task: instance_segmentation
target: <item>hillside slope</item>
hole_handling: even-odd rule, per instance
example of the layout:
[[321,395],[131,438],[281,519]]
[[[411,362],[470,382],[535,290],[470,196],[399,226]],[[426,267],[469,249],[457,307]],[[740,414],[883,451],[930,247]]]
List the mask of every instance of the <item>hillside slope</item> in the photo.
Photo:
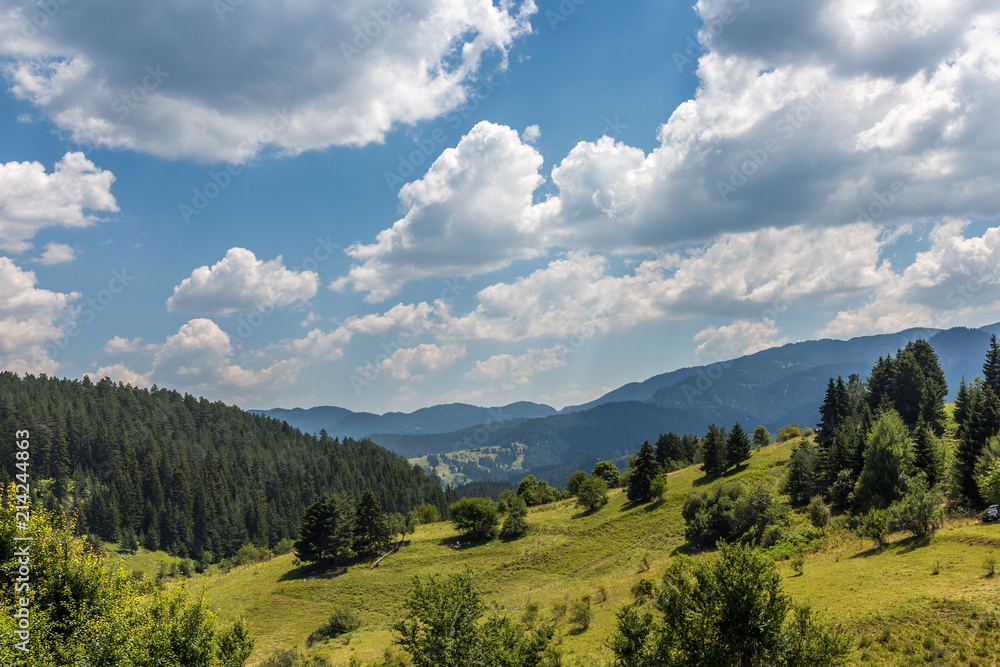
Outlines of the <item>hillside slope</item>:
[[[574,632],[565,618],[560,622],[558,644],[565,665],[609,665],[605,642],[613,631],[617,607],[631,598],[630,589],[641,577],[658,579],[672,557],[686,549],[681,508],[687,495],[707,482],[695,466],[670,474],[668,495],[662,504],[629,507],[620,489],[613,491],[610,504],[593,513],[584,513],[569,500],[531,509],[528,519],[532,531],[523,539],[455,549],[448,547],[460,539],[448,522],[420,526],[408,545],[373,570],[361,563],[336,576],[293,566],[293,555],[193,580],[192,586],[205,589],[206,600],[227,619],[246,615],[258,640],[252,663],[279,647],[305,647],[305,638],[323,623],[335,607],[349,607],[363,619],[360,630],[310,649],[341,667],[354,656],[364,660],[380,658],[392,642],[391,623],[400,617],[404,595],[413,576],[445,576],[471,568],[491,605],[518,618],[528,602],[538,602],[543,616],[586,593],[594,596],[594,620],[586,632]],[[786,564],[780,564],[787,590],[799,602],[811,602],[828,621],[846,623],[858,637],[852,663],[877,664],[996,664],[1000,657],[1000,632],[994,619],[1000,610],[994,581],[983,577],[982,562],[989,554],[1000,554],[1000,527],[958,521],[919,544],[898,534],[883,553],[874,553],[852,535],[832,528],[816,553],[806,556],[803,576],[795,576]],[[747,468],[727,479],[780,479],[793,445],[785,442],[754,453]]]

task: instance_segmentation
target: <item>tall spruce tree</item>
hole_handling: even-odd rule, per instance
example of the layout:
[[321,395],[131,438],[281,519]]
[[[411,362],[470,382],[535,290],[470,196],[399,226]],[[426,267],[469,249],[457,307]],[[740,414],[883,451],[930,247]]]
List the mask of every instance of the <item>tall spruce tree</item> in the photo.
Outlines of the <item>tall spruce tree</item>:
[[354,551],[360,555],[365,555],[377,553],[386,549],[391,538],[390,530],[386,519],[382,512],[381,506],[370,488],[366,488],[358,505],[355,514],[355,520]]
[[702,470],[709,476],[719,476],[726,470],[728,462],[726,447],[726,436],[725,429],[712,424],[703,440],[703,457]]
[[730,432],[727,439],[727,467],[737,467],[744,461],[750,458],[751,452],[751,441],[739,422],[736,422]]
[[299,539],[294,546],[297,557],[302,561],[330,563],[336,565],[344,564],[356,554],[353,549],[354,539],[354,518],[351,506],[342,497],[321,495],[308,509],[302,523],[299,533]]
[[651,498],[651,486],[654,479],[660,473],[655,459],[654,450],[647,439],[643,444],[634,460],[634,464],[627,473],[628,481],[626,492],[627,498],[633,502],[648,502]]
[[990,344],[983,367],[983,379],[985,384],[991,387],[993,391],[996,395],[1000,396],[1000,345],[998,345],[996,334],[991,335]]

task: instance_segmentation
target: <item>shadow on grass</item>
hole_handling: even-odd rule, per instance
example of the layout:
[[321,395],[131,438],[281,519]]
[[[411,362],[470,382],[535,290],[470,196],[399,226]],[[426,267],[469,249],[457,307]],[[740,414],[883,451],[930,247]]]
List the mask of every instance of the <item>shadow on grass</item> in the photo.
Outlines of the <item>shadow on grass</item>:
[[932,533],[928,533],[921,536],[913,536],[899,541],[895,544],[902,549],[902,553],[906,554],[916,550],[917,549],[929,546],[931,542]]
[[496,538],[480,538],[467,535],[454,535],[448,538],[443,538],[437,542],[438,545],[458,550],[462,550],[470,548],[480,547],[491,544]]
[[578,519],[588,517],[593,515],[600,511],[605,505],[601,505],[592,509],[584,509],[570,516],[571,519]]
[[[335,566],[325,563],[311,563],[301,565],[286,572],[279,578],[279,581],[289,581],[299,579],[331,579],[341,575],[347,572],[349,566]],[[350,563],[362,562],[359,560]]]

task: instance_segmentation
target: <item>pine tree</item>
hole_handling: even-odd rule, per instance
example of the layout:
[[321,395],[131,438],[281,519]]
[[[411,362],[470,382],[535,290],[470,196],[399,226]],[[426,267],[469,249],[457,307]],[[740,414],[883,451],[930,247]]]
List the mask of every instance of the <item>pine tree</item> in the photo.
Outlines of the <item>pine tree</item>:
[[386,549],[391,538],[389,527],[378,501],[370,488],[366,488],[355,514],[355,526],[354,549],[357,554],[371,554],[380,552]]
[[1000,396],[1000,347],[997,340],[996,334],[992,334],[990,344],[983,367],[983,377],[984,383],[990,387],[996,395]]
[[651,495],[651,484],[659,472],[655,459],[654,451],[647,439],[640,449],[634,464],[628,472],[628,483],[626,491],[627,498],[633,502],[649,502]]
[[940,456],[940,443],[933,430],[927,423],[921,420],[915,432],[914,439],[914,463],[917,469],[926,473],[928,485],[933,486],[938,480],[938,468]]
[[724,429],[712,424],[703,440],[703,457],[702,470],[709,476],[719,476],[725,471],[728,462],[726,448],[726,435]]
[[744,461],[750,458],[751,452],[751,442],[749,437],[742,428],[738,421],[734,425],[727,438],[727,467],[737,467]]
[[880,410],[894,405],[895,389],[895,363],[891,356],[879,357],[873,368],[867,382],[868,390],[868,404],[872,412],[876,413]]
[[342,564],[354,556],[353,545],[353,514],[349,505],[339,496],[328,497],[324,493],[307,510],[302,522],[299,533],[299,539],[294,546],[296,555],[300,560],[308,562],[330,562],[336,565]]

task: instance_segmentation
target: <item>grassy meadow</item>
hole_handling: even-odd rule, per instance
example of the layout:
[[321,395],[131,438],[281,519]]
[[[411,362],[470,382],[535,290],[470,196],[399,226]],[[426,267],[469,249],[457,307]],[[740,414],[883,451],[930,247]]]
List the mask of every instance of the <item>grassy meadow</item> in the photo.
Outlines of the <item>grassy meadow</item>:
[[[663,501],[651,505],[629,506],[621,489],[612,490],[609,504],[592,513],[584,512],[570,499],[531,509],[528,519],[532,531],[520,540],[451,548],[460,538],[449,522],[420,526],[406,545],[373,570],[361,562],[336,575],[295,565],[293,553],[221,573],[216,569],[182,582],[191,592],[203,593],[208,604],[226,621],[244,615],[257,641],[249,664],[256,664],[278,648],[291,648],[325,657],[339,667],[353,660],[376,661],[393,648],[391,624],[400,617],[412,577],[443,576],[472,569],[488,602],[497,612],[520,616],[529,602],[539,602],[541,615],[561,617],[556,641],[565,665],[599,665],[612,663],[605,642],[614,630],[616,608],[631,599],[631,587],[644,576],[658,581],[669,561],[679,553],[704,554],[685,542],[681,508],[687,495],[709,483],[696,465],[669,474],[669,490]],[[855,634],[853,664],[896,665],[1000,665],[1000,577],[988,577],[984,564],[990,556],[1000,559],[1000,525],[983,525],[973,518],[953,518],[929,537],[918,541],[902,533],[891,536],[889,547],[879,552],[834,520],[821,537],[798,513],[804,561],[801,575],[793,570],[787,558],[779,561],[786,591],[798,602],[809,602],[829,622],[846,624]],[[784,442],[755,451],[747,465],[725,479],[756,478],[780,481],[794,442]],[[348,607],[363,620],[358,631],[306,648],[306,638],[324,623],[335,607]],[[592,596],[593,621],[582,633],[569,622],[566,607],[586,593]],[[147,555],[135,563],[134,567],[155,575]]]

